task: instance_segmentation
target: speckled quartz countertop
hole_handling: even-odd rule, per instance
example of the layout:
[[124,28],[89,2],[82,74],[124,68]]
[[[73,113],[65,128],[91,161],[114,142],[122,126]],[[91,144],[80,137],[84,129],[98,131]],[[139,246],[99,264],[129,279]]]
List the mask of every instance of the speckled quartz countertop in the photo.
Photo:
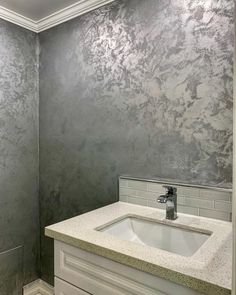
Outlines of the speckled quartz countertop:
[[[179,214],[178,220],[172,221],[165,221],[165,212],[162,210],[119,202],[113,204],[50,226],[45,229],[46,236],[59,240],[76,247],[83,249],[137,269],[188,287],[196,290],[204,294],[217,295],[231,294],[232,243],[232,228],[231,223],[200,217],[196,217],[191,215]],[[137,215],[142,217],[164,222],[177,224],[183,227],[186,226],[194,229],[213,232],[212,234],[199,250],[192,257],[185,257],[159,249],[134,243],[129,241],[122,240],[106,233],[97,231],[96,228],[120,218],[126,215]]]

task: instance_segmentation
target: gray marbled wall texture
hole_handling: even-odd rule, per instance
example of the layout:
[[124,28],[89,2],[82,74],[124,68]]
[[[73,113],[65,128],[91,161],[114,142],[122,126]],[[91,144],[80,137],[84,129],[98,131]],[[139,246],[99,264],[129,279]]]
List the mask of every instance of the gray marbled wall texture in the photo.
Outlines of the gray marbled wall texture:
[[231,185],[232,171],[233,35],[233,0],[200,0],[196,1],[164,0],[121,0],[40,34],[41,51],[40,68],[40,198],[41,205],[42,247],[41,253],[43,278],[52,282],[53,266],[53,242],[43,236],[44,226],[107,204],[116,201],[116,183],[118,174],[179,180],[190,183],[207,184],[226,187]]
[[0,19],[0,295],[19,295],[22,284],[34,280],[37,276],[39,249],[38,182],[38,80],[37,35]]

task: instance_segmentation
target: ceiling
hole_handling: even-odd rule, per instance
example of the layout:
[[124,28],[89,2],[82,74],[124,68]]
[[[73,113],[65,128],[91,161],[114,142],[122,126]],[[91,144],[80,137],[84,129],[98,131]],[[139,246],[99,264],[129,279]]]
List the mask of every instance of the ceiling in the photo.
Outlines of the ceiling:
[[46,17],[51,14],[55,12],[78,2],[78,0],[0,0],[0,5],[17,13],[22,15],[35,21],[39,21],[41,19]]
[[73,18],[104,5],[115,0],[46,0],[0,0],[0,18],[4,19],[36,32],[40,32],[61,23]]

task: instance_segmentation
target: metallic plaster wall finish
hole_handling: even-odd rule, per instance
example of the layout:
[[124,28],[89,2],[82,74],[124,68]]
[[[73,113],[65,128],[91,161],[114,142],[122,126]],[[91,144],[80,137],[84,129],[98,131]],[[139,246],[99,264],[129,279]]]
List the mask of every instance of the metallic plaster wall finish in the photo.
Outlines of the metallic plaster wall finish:
[[41,53],[40,60],[40,199],[41,206],[42,246],[41,254],[43,278],[52,282],[53,265],[52,242],[42,236],[44,226],[107,204],[117,200],[116,189],[117,175],[122,174],[150,178],[161,178],[199,184],[207,184],[225,187],[231,186],[232,176],[232,128],[233,78],[233,0],[186,1],[166,0],[124,0],[118,1],[40,34]]
[[22,295],[23,283],[23,249],[22,247],[17,247],[17,248],[6,251],[7,252],[0,253],[0,292],[1,295]]
[[[14,268],[15,253],[13,250],[9,252],[4,252],[19,246],[22,246],[22,274],[23,282],[27,283],[37,277],[39,250],[38,177],[38,80],[37,35],[0,19],[0,265],[0,294],[5,294],[14,279],[10,274],[18,270]],[[5,275],[9,269],[9,276]]]

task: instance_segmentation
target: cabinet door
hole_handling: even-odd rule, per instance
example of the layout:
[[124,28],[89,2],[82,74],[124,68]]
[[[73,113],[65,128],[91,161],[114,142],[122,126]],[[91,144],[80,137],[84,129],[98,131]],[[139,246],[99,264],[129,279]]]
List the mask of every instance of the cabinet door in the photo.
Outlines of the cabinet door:
[[67,282],[72,285],[84,290],[90,294],[97,295],[168,295],[202,295],[198,292],[176,284],[166,280],[121,264],[105,258],[55,240],[55,276]]
[[55,277],[55,295],[90,295],[90,294],[80,289],[75,287],[60,279]]

